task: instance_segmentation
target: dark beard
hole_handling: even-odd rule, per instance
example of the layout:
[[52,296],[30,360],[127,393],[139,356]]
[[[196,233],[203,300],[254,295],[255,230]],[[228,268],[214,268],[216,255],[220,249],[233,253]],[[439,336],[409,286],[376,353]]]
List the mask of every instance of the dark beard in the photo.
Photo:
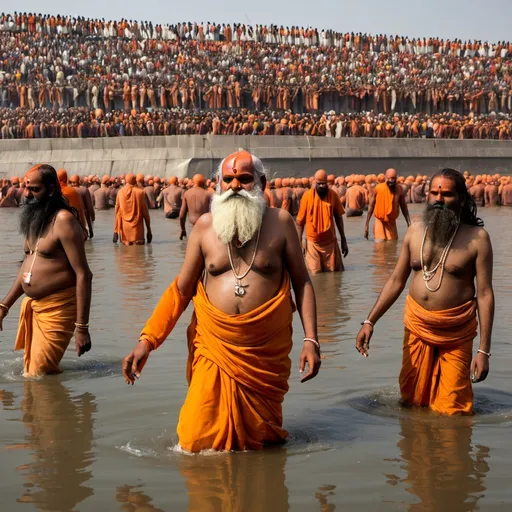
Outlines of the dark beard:
[[322,198],[322,199],[326,197],[328,190],[328,188],[317,188],[316,191],[320,198]]
[[49,202],[48,198],[40,200],[34,198],[30,199],[26,199],[21,208],[19,226],[19,232],[26,237],[38,237],[47,220],[48,208]]
[[441,246],[446,246],[453,234],[459,221],[458,215],[453,211],[438,203],[428,204],[427,205],[424,211],[423,219],[425,227],[428,229],[427,237],[431,240],[434,245]]

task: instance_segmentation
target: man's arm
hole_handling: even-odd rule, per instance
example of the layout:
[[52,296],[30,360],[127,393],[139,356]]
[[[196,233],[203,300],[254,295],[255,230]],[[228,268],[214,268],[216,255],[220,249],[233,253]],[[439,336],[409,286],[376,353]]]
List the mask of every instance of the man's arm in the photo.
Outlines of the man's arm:
[[133,384],[136,378],[140,378],[140,373],[148,358],[150,351],[161,345],[171,332],[182,313],[187,307],[195,291],[197,283],[204,269],[204,260],[201,243],[206,229],[211,223],[211,215],[203,215],[198,221],[192,230],[187,246],[184,262],[178,277],[175,281],[164,293],[154,311],[143,330],[141,337],[134,350],[124,359],[122,368],[125,381],[129,384]]
[[[55,225],[57,234],[65,252],[69,262],[76,276],[77,324],[87,325],[89,320],[92,286],[92,273],[89,268],[85,253],[83,234],[80,224],[72,214],[66,211],[60,211],[56,218]],[[90,350],[91,344],[88,328],[81,327],[76,330],[75,337],[76,349],[78,356]]]
[[335,213],[334,216],[335,221],[339,234],[340,234],[341,248],[343,256],[346,258],[349,252],[346,237],[344,231],[344,225],[342,215]]
[[370,197],[369,202],[367,218],[366,220],[364,232],[364,238],[368,239],[369,233],[369,227],[371,218],[373,215],[374,210],[376,201],[376,193],[373,193]]
[[400,194],[399,203],[401,211],[404,216],[408,227],[411,224],[410,219],[408,208],[405,198],[405,194],[402,191]]
[[[304,328],[305,338],[309,338],[318,341],[317,330],[317,322],[315,293],[303,258],[297,256],[301,251],[300,239],[297,236],[296,231],[292,217],[286,212],[280,211],[279,218],[286,241],[284,259],[285,266],[290,275],[298,311]],[[300,371],[303,372],[307,361],[309,369],[307,373],[302,377],[301,382],[309,380],[317,375],[321,364],[320,357],[320,352],[312,342],[304,341],[303,347],[300,358]]]
[[[494,315],[495,302],[492,284],[493,262],[493,254],[492,247],[488,233],[485,230],[481,229],[478,236],[477,243],[477,255],[475,265],[476,272],[477,298],[478,313],[480,328],[480,342],[479,349],[486,353],[490,353],[491,347],[491,338]],[[489,371],[489,357],[479,352],[475,357],[472,367],[471,374],[474,378],[474,382],[479,382],[485,380]]]
[[[367,318],[374,325],[390,308],[401,294],[406,284],[411,271],[410,262],[410,249],[411,227],[406,233],[397,263],[391,275],[382,290],[375,304]],[[369,343],[373,333],[373,327],[369,324],[364,324],[357,335],[356,342],[356,348],[364,357],[368,357]]]
[[[19,270],[16,278],[10,290],[4,299],[4,300],[0,302],[6,306],[10,309],[24,292],[22,286],[22,270],[23,266],[21,266]],[[0,308],[0,331],[2,331],[3,327],[2,323],[4,318],[7,316],[7,312],[2,308]]]
[[182,203],[179,216],[181,232],[180,236],[180,240],[182,240],[187,237],[186,228],[186,220],[188,209],[187,201],[186,198],[186,194],[183,194],[182,199]]

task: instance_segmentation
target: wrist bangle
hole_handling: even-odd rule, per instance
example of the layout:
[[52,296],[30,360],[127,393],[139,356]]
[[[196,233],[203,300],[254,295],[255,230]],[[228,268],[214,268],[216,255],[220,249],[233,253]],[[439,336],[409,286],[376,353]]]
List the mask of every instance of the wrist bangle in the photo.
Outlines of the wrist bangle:
[[491,357],[491,353],[490,352],[486,352],[480,349],[479,348],[477,352],[480,353],[481,353],[485,355],[489,358]]
[[374,323],[372,322],[368,319],[365,320],[365,321],[360,324],[363,326],[366,324],[370,325],[373,329],[374,327]]
[[89,327],[89,323],[75,323],[75,327],[77,328],[88,329]]
[[148,340],[143,338],[141,339],[139,339],[139,343],[144,343],[147,348],[148,348],[150,352],[154,350],[153,344]]
[[305,337],[303,340],[305,342],[310,342],[314,344],[318,350],[319,353],[320,351],[320,345],[318,341],[314,339]]
[[8,315],[9,311],[10,308],[5,304],[4,303],[0,303],[0,309],[1,309],[5,312],[6,316]]

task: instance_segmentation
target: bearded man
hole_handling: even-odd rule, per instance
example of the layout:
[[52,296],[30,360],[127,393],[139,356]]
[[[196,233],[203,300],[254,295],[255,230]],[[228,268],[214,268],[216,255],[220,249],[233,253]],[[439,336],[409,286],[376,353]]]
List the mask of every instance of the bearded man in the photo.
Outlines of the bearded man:
[[0,305],[0,331],[2,322],[12,306],[23,293],[27,295],[21,306],[19,327],[14,350],[24,350],[24,373],[31,376],[45,374],[60,373],[59,363],[73,335],[78,356],[90,350],[91,342],[88,327],[91,293],[92,274],[88,266],[85,253],[83,232],[76,213],[63,198],[55,169],[48,165],[37,165],[29,170],[25,176],[24,203],[20,216],[20,232],[25,238],[24,250],[26,255],[13,286]]
[[314,378],[320,367],[320,353],[317,334],[315,294],[302,258],[298,258],[300,246],[292,218],[286,211],[266,207],[263,193],[266,183],[266,176],[261,160],[243,150],[228,156],[220,164],[218,188],[211,205],[211,212],[200,217],[190,234],[184,264],[178,276],[166,291],[143,329],[136,347],[123,361],[123,373],[127,384],[134,384],[150,353],[162,344],[191,300],[194,304],[194,314],[188,332],[189,357],[187,371],[189,390],[180,414],[177,430],[181,447],[190,453],[206,449],[223,450],[262,449],[265,445],[283,442],[288,434],[282,427],[282,402],[287,391],[291,365],[289,355],[292,345],[292,316],[294,309],[290,293],[292,284],[305,333],[304,343],[300,358],[300,372],[304,371],[306,362],[309,368],[301,382]]
[[[430,407],[434,411],[448,415],[473,413],[473,393],[471,383],[483,381],[488,375],[494,307],[494,297],[492,285],[493,253],[489,236],[483,228],[483,222],[478,217],[475,202],[467,190],[463,176],[453,169],[444,169],[432,178],[423,222],[416,223],[407,230],[397,264],[357,337],[356,348],[362,355],[367,356],[375,322],[392,306],[403,290],[412,270],[412,276],[404,314],[405,330],[402,367],[399,379],[402,399],[407,405]],[[473,341],[477,334],[477,312],[480,326],[480,345],[471,365]]]
[[385,174],[385,183],[380,183],[375,187],[374,191],[369,200],[368,212],[364,232],[364,238],[368,239],[370,219],[375,214],[374,229],[374,237],[377,242],[381,241],[398,240],[398,234],[396,222],[401,210],[409,227],[410,219],[404,192],[400,185],[397,185],[397,172],[393,169],[388,169]]
[[[302,240],[304,228],[306,228],[306,237],[305,258],[308,269],[312,273],[343,271],[344,269],[341,253],[345,258],[348,254],[348,247],[344,231],[343,218],[344,210],[339,198],[335,191],[328,187],[327,174],[324,170],[319,170],[314,174],[315,186],[305,192],[301,199],[300,208],[296,220],[299,239]],[[337,227],[341,240],[341,252],[337,241],[335,226]]]

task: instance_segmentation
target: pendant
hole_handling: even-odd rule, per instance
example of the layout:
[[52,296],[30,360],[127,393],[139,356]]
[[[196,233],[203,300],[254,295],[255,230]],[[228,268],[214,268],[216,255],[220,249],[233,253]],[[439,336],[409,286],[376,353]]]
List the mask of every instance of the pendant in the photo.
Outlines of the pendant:
[[31,280],[31,276],[32,274],[31,272],[27,272],[23,274],[23,280],[25,284],[29,284]]
[[246,292],[244,288],[248,285],[245,285],[245,286],[238,283],[236,284],[235,285],[235,296],[242,297],[244,296]]

